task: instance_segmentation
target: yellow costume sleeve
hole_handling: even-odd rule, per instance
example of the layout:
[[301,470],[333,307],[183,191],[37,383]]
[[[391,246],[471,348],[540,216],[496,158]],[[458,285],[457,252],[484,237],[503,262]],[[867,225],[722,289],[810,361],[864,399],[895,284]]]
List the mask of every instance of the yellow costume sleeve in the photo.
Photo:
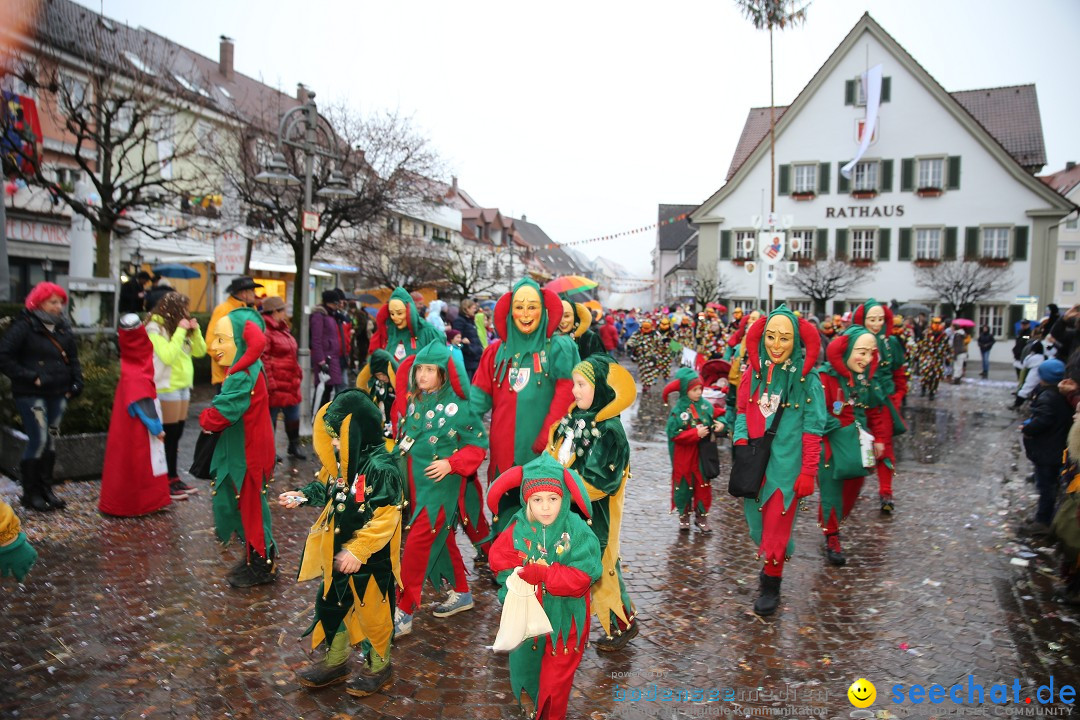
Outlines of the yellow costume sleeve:
[[356,532],[351,540],[342,545],[347,550],[364,564],[373,554],[387,545],[395,534],[401,523],[401,511],[399,507],[391,505],[377,508],[371,521],[360,530]]
[[17,538],[21,530],[21,524],[19,519],[14,513],[12,508],[6,503],[0,500],[0,546],[9,544]]

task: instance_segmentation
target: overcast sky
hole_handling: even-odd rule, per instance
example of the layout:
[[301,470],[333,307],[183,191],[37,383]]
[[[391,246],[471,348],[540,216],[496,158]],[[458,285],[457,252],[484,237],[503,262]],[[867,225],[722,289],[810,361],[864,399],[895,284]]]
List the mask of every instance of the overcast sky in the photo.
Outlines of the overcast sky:
[[[298,81],[315,89],[321,101],[346,101],[362,112],[393,108],[411,116],[443,156],[449,171],[480,204],[538,223],[557,242],[571,242],[655,223],[658,203],[700,203],[721,186],[749,107],[769,104],[768,37],[743,19],[732,0],[701,2],[476,2],[209,0],[163,3],[140,0],[78,0],[112,18],[148,28],[215,59],[221,34],[235,38],[235,69],[292,94]],[[789,104],[866,10],[949,91],[1029,83],[1037,86],[1050,172],[1080,157],[1080,93],[1074,80],[1080,3],[1075,0],[818,0],[810,6],[807,25],[779,33],[775,39],[777,105]],[[577,246],[588,255],[614,258],[638,274],[647,274],[655,235],[651,231],[625,239]]]

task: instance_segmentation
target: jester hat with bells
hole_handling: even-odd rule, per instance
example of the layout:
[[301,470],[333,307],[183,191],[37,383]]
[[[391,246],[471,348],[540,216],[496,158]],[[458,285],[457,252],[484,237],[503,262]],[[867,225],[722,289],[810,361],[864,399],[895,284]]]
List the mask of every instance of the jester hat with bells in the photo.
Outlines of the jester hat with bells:
[[379,373],[385,373],[388,377],[390,387],[396,387],[396,372],[400,364],[385,349],[377,349],[369,356],[368,361],[361,370],[356,381],[356,387],[363,390],[369,390],[373,387],[376,380],[375,375]]
[[402,368],[408,371],[410,390],[416,390],[415,375],[415,370],[418,365],[424,364],[437,366],[446,372],[447,382],[459,399],[468,400],[471,388],[467,373],[464,368],[462,356],[458,353],[454,353],[451,348],[445,342],[433,341],[422,349],[411,359],[402,364]]
[[769,321],[777,317],[786,317],[790,322],[795,334],[792,353],[787,361],[801,366],[797,374],[800,381],[814,369],[820,350],[820,335],[811,323],[794,315],[784,303],[766,316],[761,317],[747,330],[746,341],[746,355],[749,367],[753,372],[751,395],[764,383],[769,380],[762,373],[762,355],[764,351],[764,334]]
[[[533,279],[525,278],[518,281],[510,292],[503,295],[495,305],[493,321],[496,331],[501,340],[495,355],[496,378],[500,381],[508,373],[514,356],[540,352],[548,341],[556,332],[562,313],[562,302],[556,293],[543,289]],[[542,306],[538,326],[533,332],[526,335],[518,330],[512,319],[513,297],[524,287],[531,287],[537,294]]]
[[567,300],[565,301],[570,303],[574,311],[575,317],[574,326],[570,334],[576,339],[581,337],[590,327],[593,323],[593,318],[592,314],[588,308],[581,304]]
[[662,393],[662,400],[665,405],[669,405],[669,396],[673,393],[678,393],[680,403],[683,399],[687,399],[687,393],[694,387],[704,386],[702,378],[691,368],[683,367],[676,371],[673,380],[666,385]]
[[881,307],[884,313],[884,322],[881,331],[875,335],[879,334],[883,337],[888,337],[891,333],[894,323],[894,315],[890,308],[884,304],[872,298],[867,300],[862,304],[857,307],[852,316],[852,323],[860,325],[865,327],[865,320],[867,312],[871,309],[877,307]]
[[[855,345],[856,340],[863,335],[873,334],[861,324],[855,324],[833,339],[826,348],[827,365],[823,371],[844,380],[849,387],[855,387],[855,379],[852,371],[847,364]],[[877,369],[880,359],[876,348],[865,373],[867,379],[873,378]]]

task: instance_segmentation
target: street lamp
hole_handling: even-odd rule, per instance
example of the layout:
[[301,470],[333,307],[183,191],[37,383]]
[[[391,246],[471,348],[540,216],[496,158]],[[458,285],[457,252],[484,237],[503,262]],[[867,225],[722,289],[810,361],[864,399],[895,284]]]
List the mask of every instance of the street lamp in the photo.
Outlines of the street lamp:
[[[315,93],[309,90],[304,103],[291,109],[283,115],[279,125],[278,146],[294,148],[304,155],[304,194],[303,209],[305,214],[312,212],[314,157],[319,156],[338,163],[345,159],[325,147],[335,147],[338,143],[332,130],[325,121],[321,123],[315,100]],[[312,231],[302,230],[303,250],[296,276],[301,298],[300,307],[294,307],[294,315],[299,313],[300,325],[298,344],[298,360],[302,371],[301,392],[301,430],[305,435],[311,432],[314,408],[308,406],[312,401],[312,374],[310,366],[309,319],[306,307],[309,291],[309,283]],[[302,181],[291,173],[282,152],[275,152],[263,171],[254,176],[256,181],[275,186],[298,186]],[[357,196],[341,172],[333,169],[325,186],[316,193],[321,199],[349,199]]]

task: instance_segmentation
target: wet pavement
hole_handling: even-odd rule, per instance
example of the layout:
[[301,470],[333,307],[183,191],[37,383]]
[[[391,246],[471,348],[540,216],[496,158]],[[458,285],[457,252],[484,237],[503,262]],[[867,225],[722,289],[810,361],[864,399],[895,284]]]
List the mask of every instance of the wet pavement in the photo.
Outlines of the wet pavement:
[[[1035,490],[1018,447],[1017,414],[1007,408],[1011,384],[1003,372],[1000,379],[943,387],[935,403],[913,395],[906,413],[912,429],[897,442],[901,468],[895,480],[896,514],[886,518],[878,513],[876,480],[868,479],[862,499],[843,530],[848,566],[839,569],[824,564],[814,496],[806,500],[796,524],[797,549],[784,575],[781,611],[766,621],[749,612],[757,587],[758,566],[739,506],[717,482],[710,535],[680,533],[670,507],[669,467],[663,433],[664,409],[655,389],[628,412],[633,465],[622,544],[624,573],[641,621],[641,634],[623,651],[604,655],[589,647],[573,683],[570,718],[745,716],[798,717],[812,711],[827,717],[941,717],[953,705],[895,705],[889,698],[893,684],[991,684],[1021,682],[1020,713],[1034,710],[1022,701],[1053,676],[1056,687],[1080,682],[1080,611],[1054,602],[1054,561],[1049,549],[1016,543],[1013,530],[1034,504]],[[341,685],[312,693],[297,684],[293,672],[307,664],[309,643],[298,639],[310,621],[317,583],[293,583],[300,548],[317,510],[274,510],[274,534],[281,548],[282,577],[275,584],[237,592],[222,580],[241,548],[220,549],[214,538],[206,482],[185,478],[205,491],[147,519],[106,519],[96,513],[97,482],[67,483],[59,490],[71,504],[63,517],[18,510],[41,558],[24,584],[3,580],[4,610],[0,626],[0,718],[522,718],[509,692],[507,659],[484,649],[495,637],[500,610],[493,587],[483,572],[472,577],[476,609],[441,621],[423,609],[392,653],[396,680],[386,693],[363,699],[348,697]],[[853,711],[846,689],[859,676],[877,684],[877,701],[869,711]],[[303,484],[315,465],[285,463],[279,470],[272,493]],[[711,692],[727,700],[676,702],[635,698],[655,690]],[[181,451],[181,464],[189,460],[196,435],[191,421]],[[15,501],[15,486],[0,480],[0,496]],[[461,543],[470,570],[473,550]]]

